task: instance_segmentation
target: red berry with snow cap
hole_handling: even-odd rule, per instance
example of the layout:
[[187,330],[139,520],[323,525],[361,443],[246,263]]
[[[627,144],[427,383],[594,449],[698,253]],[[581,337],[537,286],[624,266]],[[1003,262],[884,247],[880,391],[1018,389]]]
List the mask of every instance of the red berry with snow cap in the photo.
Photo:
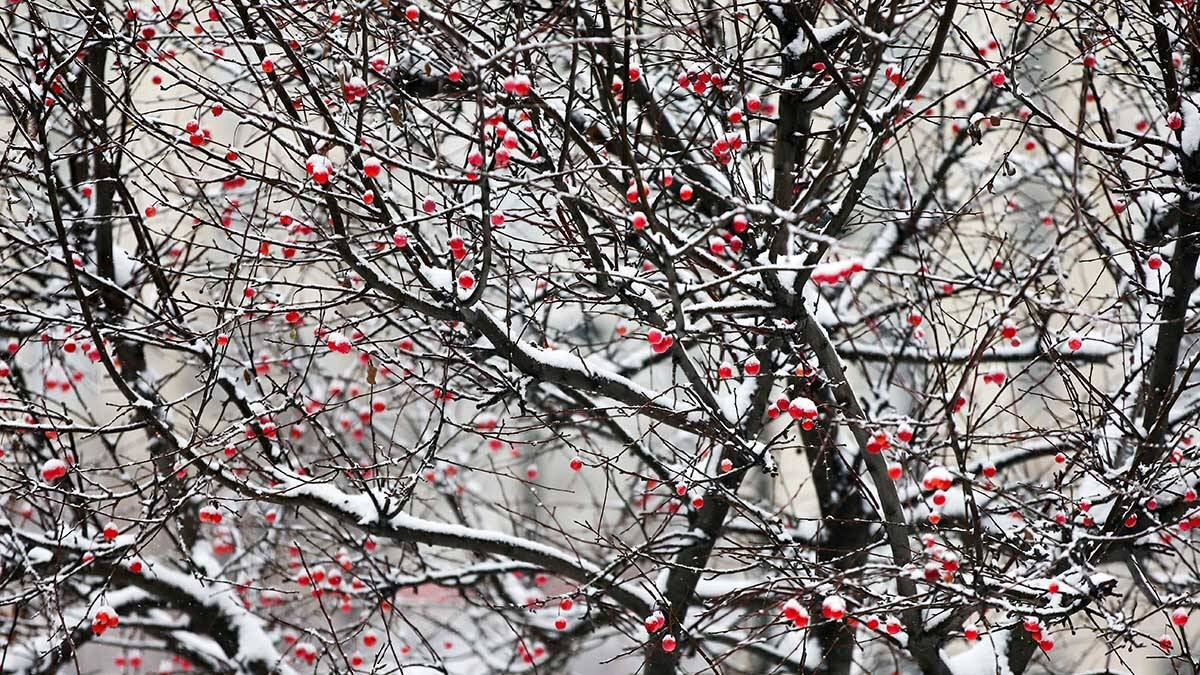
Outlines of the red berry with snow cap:
[[54,458],[43,463],[41,470],[41,474],[44,481],[48,483],[54,482],[64,477],[68,470],[67,464],[60,459]]
[[844,599],[836,595],[825,597],[822,603],[822,615],[827,619],[834,621],[838,621],[845,617],[846,611],[846,603]]

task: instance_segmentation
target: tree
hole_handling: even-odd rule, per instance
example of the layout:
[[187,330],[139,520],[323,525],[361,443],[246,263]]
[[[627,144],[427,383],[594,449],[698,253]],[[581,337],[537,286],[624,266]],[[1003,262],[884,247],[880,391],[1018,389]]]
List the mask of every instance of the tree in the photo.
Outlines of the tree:
[[230,0],[177,4],[12,0],[0,12],[2,339],[0,567],[1,673],[81,672],[111,658],[117,671],[244,673],[578,673],[597,661],[625,673],[1053,672],[1088,666],[1111,672],[1194,672],[1185,623],[1200,591],[1197,507],[1197,262],[1200,257],[1200,37],[1191,0],[1134,2],[598,2],[270,3]]

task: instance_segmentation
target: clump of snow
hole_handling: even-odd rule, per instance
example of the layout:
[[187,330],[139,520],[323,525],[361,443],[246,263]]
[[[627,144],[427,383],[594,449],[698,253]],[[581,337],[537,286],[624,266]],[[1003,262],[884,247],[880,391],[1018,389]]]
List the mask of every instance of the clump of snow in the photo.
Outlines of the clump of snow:
[[[812,34],[820,44],[825,45],[851,29],[852,25],[849,20],[845,20],[831,26],[818,28],[812,28]],[[785,46],[785,51],[790,58],[802,58],[811,48],[806,34],[802,29],[794,39]]]
[[1187,156],[1194,156],[1200,148],[1200,111],[1195,104],[1188,97],[1181,100],[1180,110],[1183,120],[1180,139],[1182,153]]

